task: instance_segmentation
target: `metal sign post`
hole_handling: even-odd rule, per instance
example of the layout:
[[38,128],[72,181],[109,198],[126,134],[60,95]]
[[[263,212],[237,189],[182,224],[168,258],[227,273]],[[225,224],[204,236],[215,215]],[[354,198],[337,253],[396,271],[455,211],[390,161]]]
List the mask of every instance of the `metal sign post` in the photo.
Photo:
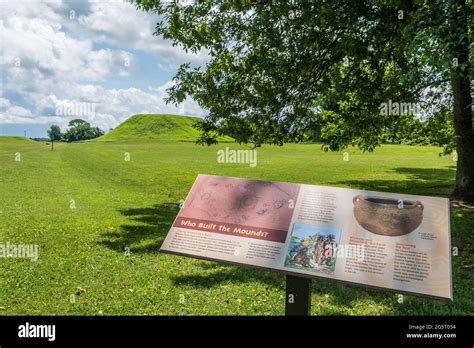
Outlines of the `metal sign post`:
[[287,316],[305,316],[310,315],[311,301],[311,288],[311,279],[307,278],[290,275],[286,275],[286,291],[285,314]]

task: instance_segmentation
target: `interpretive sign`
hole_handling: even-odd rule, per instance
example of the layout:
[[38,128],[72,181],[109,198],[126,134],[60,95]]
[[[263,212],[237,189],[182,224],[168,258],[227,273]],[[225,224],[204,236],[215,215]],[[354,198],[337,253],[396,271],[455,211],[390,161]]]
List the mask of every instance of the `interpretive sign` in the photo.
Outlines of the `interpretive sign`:
[[451,261],[449,199],[442,198],[357,190],[352,189],[205,175],[199,175],[161,247],[160,251],[210,260],[216,260],[274,270],[306,277],[319,277],[393,290],[402,293],[417,294],[452,300]]

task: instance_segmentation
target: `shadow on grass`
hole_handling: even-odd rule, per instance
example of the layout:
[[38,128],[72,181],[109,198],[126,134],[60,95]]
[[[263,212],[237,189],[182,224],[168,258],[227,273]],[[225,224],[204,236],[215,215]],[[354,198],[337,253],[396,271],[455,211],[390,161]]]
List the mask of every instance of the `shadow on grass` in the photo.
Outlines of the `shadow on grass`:
[[[350,285],[323,279],[315,279],[312,283],[313,307],[315,312],[321,315],[346,315],[353,311],[362,314],[409,315],[421,315],[474,314],[474,305],[471,299],[471,290],[474,286],[473,272],[468,266],[474,264],[474,211],[466,209],[454,209],[452,215],[452,246],[459,246],[461,258],[455,258],[453,263],[454,303],[450,304],[431,299],[411,296],[406,297],[403,305],[399,304],[397,294],[375,289],[367,289],[362,286]],[[129,245],[134,253],[149,253],[158,251],[179,209],[176,204],[162,204],[147,208],[131,208],[120,212],[129,219],[131,223],[121,226],[119,230],[103,233],[104,239],[100,243],[116,251],[123,252],[125,247]],[[210,289],[225,284],[239,285],[245,283],[257,283],[283,291],[285,287],[285,276],[280,273],[207,261],[199,261],[200,270],[189,274],[172,275],[170,279],[174,286],[179,287],[189,286],[200,289]],[[449,193],[454,183],[455,167],[436,169],[395,168],[394,172],[405,175],[406,179],[396,180],[349,180],[335,182],[349,187],[412,194],[423,194],[440,195]]]
[[[313,279],[312,284],[312,291],[314,311],[320,315],[346,315],[355,312],[362,314],[403,315],[445,315],[456,314],[464,315],[474,313],[474,306],[469,294],[474,285],[473,273],[469,267],[474,261],[474,211],[466,209],[454,209],[451,220],[453,245],[460,245],[460,251],[463,255],[462,262],[453,261],[454,304],[424,297],[412,296],[404,296],[404,303],[400,304],[398,295],[393,292],[382,290],[366,288],[362,285],[351,285],[324,279]],[[454,166],[443,168],[397,168],[392,171],[405,176],[401,181],[391,180],[362,180],[358,181],[350,180],[340,181],[336,183],[355,188],[412,194],[429,195],[449,195],[454,185],[455,175],[455,170]],[[192,274],[173,276],[171,280],[175,286],[191,286],[201,288],[210,288],[229,283],[234,284],[249,282],[256,282],[266,286],[270,286],[285,291],[285,280],[284,275],[268,271],[209,262],[200,264],[202,271]]]
[[449,195],[454,187],[456,170],[455,165],[443,168],[395,168],[389,172],[404,175],[406,179],[392,180],[341,180],[330,183],[336,185],[343,185],[351,188],[358,189],[410,194],[421,195],[427,195],[444,196]]
[[[360,315],[472,315],[474,311],[470,293],[473,285],[472,272],[463,271],[460,266],[454,265],[455,302],[451,303],[420,296],[403,296],[404,303],[399,303],[400,297],[396,292],[382,289],[368,288],[363,285],[348,284],[329,279],[314,278],[311,285],[312,301],[312,312],[318,315],[352,315],[356,313]],[[205,261],[199,265],[202,270],[192,274],[171,276],[172,285],[177,289],[181,287],[191,287],[199,289],[210,289],[225,285],[237,286],[247,283],[256,283],[259,288],[272,288],[282,292],[285,292],[285,274],[275,272]]]
[[[346,284],[329,279],[316,278],[312,280],[311,288],[313,313],[315,312],[319,315],[348,315],[353,310],[358,307],[362,314],[369,313],[374,314],[374,304],[383,304],[384,308],[390,308],[383,313],[388,315],[397,313],[396,305],[397,301],[397,295],[393,293],[389,293],[375,289],[368,289],[361,286]],[[171,281],[176,288],[189,286],[201,289],[209,289],[217,287],[221,285],[229,285],[238,286],[245,283],[257,283],[259,288],[272,288],[284,292],[285,290],[285,275],[281,273],[256,269],[252,268],[221,264],[212,262],[204,262],[199,267],[203,270],[193,274],[174,276],[171,277]],[[362,303],[368,307],[364,309]],[[401,311],[397,314],[403,314]],[[282,305],[284,301],[282,298]]]
[[199,265],[203,271],[197,274],[193,274],[177,276],[173,276],[171,280],[175,286],[184,286],[191,285],[196,287],[209,289],[224,283],[228,284],[230,283],[235,284],[252,282],[256,281],[279,289],[284,289],[285,279],[283,274],[274,272],[261,270],[253,268],[222,264],[215,262],[206,262]]
[[98,243],[116,251],[123,252],[127,246],[134,253],[149,253],[158,251],[173,221],[179,210],[179,208],[176,204],[166,203],[146,208],[132,208],[124,210],[120,210],[121,214],[129,218],[130,223],[119,227],[119,228],[111,231],[107,231],[101,234],[102,239]]

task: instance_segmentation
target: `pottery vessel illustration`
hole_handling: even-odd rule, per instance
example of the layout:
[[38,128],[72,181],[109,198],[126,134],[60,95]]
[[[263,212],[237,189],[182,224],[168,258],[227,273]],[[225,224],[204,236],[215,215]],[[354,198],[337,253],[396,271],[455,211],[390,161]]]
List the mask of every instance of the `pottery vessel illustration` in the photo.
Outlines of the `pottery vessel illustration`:
[[404,200],[400,201],[392,198],[358,195],[353,198],[353,214],[359,224],[368,231],[376,234],[390,236],[401,236],[412,232],[421,224],[423,217],[423,212],[424,206],[420,201]]

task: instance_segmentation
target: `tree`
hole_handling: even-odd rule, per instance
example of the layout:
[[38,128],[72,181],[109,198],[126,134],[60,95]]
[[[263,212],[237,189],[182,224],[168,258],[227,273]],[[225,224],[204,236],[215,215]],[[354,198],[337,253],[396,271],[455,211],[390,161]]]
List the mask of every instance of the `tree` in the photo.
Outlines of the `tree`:
[[55,125],[51,125],[50,129],[47,132],[48,135],[51,141],[52,151],[54,150],[54,141],[60,141],[62,137],[62,134],[59,126]]
[[73,119],[68,123],[69,128],[64,135],[65,140],[69,142],[75,141],[79,141],[97,138],[98,137],[104,134],[104,133],[100,128],[96,127],[92,127],[91,124],[81,119]]
[[324,150],[339,150],[352,144],[370,152],[384,140],[383,131],[407,120],[380,112],[381,105],[390,101],[423,105],[423,112],[429,116],[447,106],[452,106],[458,159],[456,185],[453,195],[457,198],[474,201],[474,140],[471,105],[473,4],[462,0],[410,0],[388,1],[381,0],[361,1],[344,0],[322,1],[270,1],[256,0],[200,1],[188,6],[156,0],[137,0],[138,9],[156,12],[163,20],[157,24],[156,33],[191,52],[207,49],[211,59],[204,68],[193,68],[188,64],[182,64],[175,77],[175,85],[168,90],[167,102],[179,103],[189,96],[210,112],[198,127],[202,132],[200,143],[215,144],[217,135],[226,134],[243,143],[252,142],[257,146],[263,143],[282,144],[289,141],[301,141],[310,129],[320,127]]

